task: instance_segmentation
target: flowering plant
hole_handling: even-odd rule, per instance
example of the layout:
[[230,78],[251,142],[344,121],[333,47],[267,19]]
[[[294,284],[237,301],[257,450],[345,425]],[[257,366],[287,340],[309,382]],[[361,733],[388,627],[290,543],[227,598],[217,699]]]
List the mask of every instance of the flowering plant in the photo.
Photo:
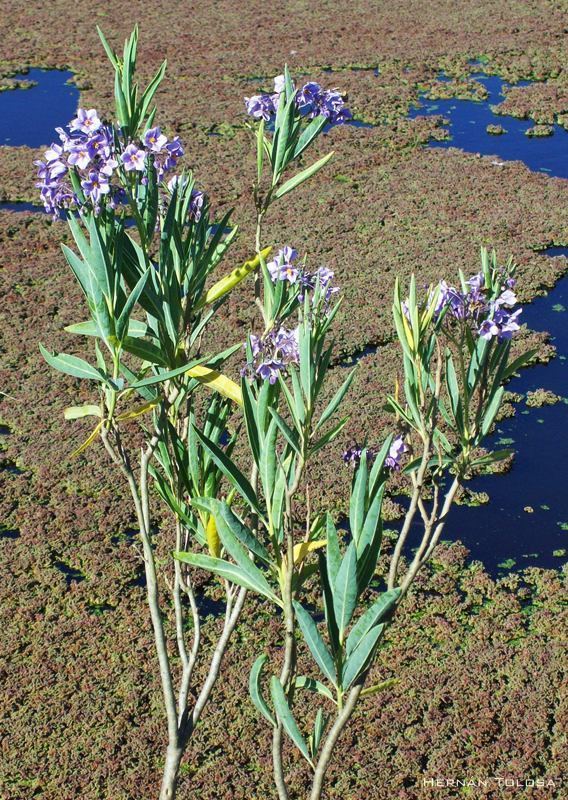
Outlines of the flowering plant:
[[[38,165],[40,191],[47,210],[66,219],[76,245],[62,250],[86,297],[90,318],[66,329],[94,341],[94,361],[40,348],[50,366],[97,387],[99,402],[67,409],[67,419],[95,417],[95,428],[76,454],[99,438],[130,489],[142,545],[148,600],[166,712],[168,739],[160,800],[175,797],[181,758],[208,702],[249,591],[281,611],[284,645],[281,663],[272,665],[268,696],[262,681],[269,656],[262,652],[250,669],[250,692],[253,703],[273,730],[274,781],[279,800],[289,800],[283,757],[285,735],[312,768],[311,800],[319,800],[333,749],[358,702],[387,684],[365,685],[386,629],[420,569],[432,555],[460,486],[472,472],[509,453],[480,453],[501,404],[504,383],[529,357],[510,358],[511,338],[518,326],[512,265],[500,270],[495,257],[482,252],[482,271],[456,289],[442,282],[419,298],[414,277],[405,300],[397,281],[392,314],[402,353],[403,399],[398,388],[387,401],[395,419],[386,439],[376,447],[353,446],[343,457],[352,467],[348,535],[342,538],[329,510],[312,508],[309,491],[310,466],[338,438],[349,418],[336,416],[357,374],[354,369],[327,403],[322,402],[333,354],[330,333],[342,300],[328,267],[312,267],[289,245],[274,253],[263,241],[263,224],[272,206],[309,179],[330,160],[332,153],[291,173],[317,136],[334,124],[350,122],[342,95],[309,82],[297,91],[287,70],[275,79],[274,93],[245,99],[256,150],[254,257],[210,285],[213,274],[226,258],[239,230],[230,225],[230,213],[216,220],[210,201],[187,170],[171,175],[184,151],[178,138],[169,139],[155,123],[154,95],[165,73],[164,63],[142,93],[135,80],[137,30],[133,31],[120,59],[100,33],[114,71],[116,122],[102,121],[95,110],[81,110]],[[261,320],[245,341],[217,354],[203,353],[203,334],[228,295],[250,275],[254,277],[254,301]],[[408,481],[412,499],[390,559],[388,582],[381,586],[376,573],[383,539],[382,502],[392,473]],[[206,570],[220,582],[225,595],[225,619],[211,653],[203,652],[194,569]],[[161,499],[175,531],[166,548],[175,556],[163,562],[155,558],[156,530],[150,492]],[[251,469],[233,455],[238,432],[228,435],[229,419],[241,413]],[[422,524],[422,540],[410,563],[404,562],[406,539],[417,514]],[[138,465],[124,425],[137,419],[143,444]],[[298,647],[310,652],[319,677],[298,674]],[[229,356],[242,354],[240,384],[224,373]],[[323,608],[326,629],[322,631],[306,599],[315,595]],[[309,690],[321,704],[311,719],[299,698]],[[176,658],[168,651],[167,615],[175,632]],[[200,661],[205,677],[198,683],[193,672]],[[163,584],[170,590],[169,605],[163,599]]]
[[[192,172],[176,169],[185,150],[177,137],[168,138],[155,121],[154,96],[165,74],[165,62],[142,91],[136,81],[138,30],[133,30],[120,59],[99,30],[100,37],[114,71],[115,121],[103,120],[95,109],[80,109],[38,163],[38,187],[47,212],[67,220],[76,247],[63,246],[63,253],[85,296],[90,318],[67,327],[67,332],[94,342],[94,361],[66,353],[53,353],[40,344],[42,355],[53,368],[98,387],[98,402],[66,409],[66,419],[95,418],[94,430],[74,454],[79,454],[99,438],[130,489],[142,545],[148,600],[166,712],[168,742],[160,799],[174,798],[181,758],[210,697],[225,652],[244,605],[247,588],[227,574],[222,582],[225,595],[225,618],[212,654],[203,653],[200,618],[192,570],[180,560],[159,561],[154,554],[156,535],[151,494],[159,495],[171,517],[174,536],[167,550],[205,549],[212,557],[219,554],[219,534],[208,504],[230,499],[218,461],[202,443],[218,449],[224,459],[229,459],[237,437],[226,435],[230,417],[243,403],[241,386],[220,370],[240,344],[214,355],[203,352],[203,334],[229,294],[251,274],[270,276],[267,261],[272,248],[257,246],[253,257],[211,284],[211,278],[225,260],[238,233],[229,213],[215,219],[209,198],[197,187]],[[319,116],[311,122],[297,113],[290,76],[286,73],[283,101],[271,133],[261,137],[257,164],[261,173],[264,155],[278,167],[278,176],[262,202],[263,212],[321,168],[330,156],[288,178],[288,171],[323,128]],[[293,357],[295,333],[270,334],[268,329],[255,346],[256,357],[269,351],[284,364]],[[138,465],[127,425],[138,420],[144,444]],[[274,291],[270,312],[284,320],[284,292]],[[170,617],[177,645],[176,658],[169,653],[166,617]],[[194,676],[198,662],[203,662],[205,677],[197,683]],[[196,396],[200,386],[212,392],[204,404]],[[164,601],[164,584],[169,588],[169,602]]]

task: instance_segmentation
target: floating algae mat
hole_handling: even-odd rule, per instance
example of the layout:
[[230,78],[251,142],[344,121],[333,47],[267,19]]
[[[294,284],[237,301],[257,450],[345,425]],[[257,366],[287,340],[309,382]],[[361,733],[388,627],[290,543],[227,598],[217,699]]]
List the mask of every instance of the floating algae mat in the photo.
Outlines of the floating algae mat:
[[68,81],[74,76],[72,72],[60,70],[44,70],[35,68],[26,73],[13,76],[11,80],[28,84],[30,88],[16,88],[0,92],[0,145],[38,147],[47,146],[53,141],[55,128],[75,116],[79,100],[79,90]]

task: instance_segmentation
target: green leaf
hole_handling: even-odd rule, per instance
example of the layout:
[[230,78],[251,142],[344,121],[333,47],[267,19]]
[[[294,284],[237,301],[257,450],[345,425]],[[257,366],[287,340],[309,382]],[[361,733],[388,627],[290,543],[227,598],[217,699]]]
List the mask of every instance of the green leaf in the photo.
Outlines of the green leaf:
[[158,372],[158,374],[154,375],[130,385],[129,388],[136,389],[156,384],[184,374],[196,366],[201,364],[208,359],[206,357],[202,357],[182,366],[172,370],[162,372]]
[[367,501],[367,487],[368,477],[367,454],[365,449],[361,455],[360,461],[355,473],[350,497],[349,518],[351,533],[355,542],[358,543],[365,517]]
[[336,526],[331,515],[328,511],[326,517],[326,532],[327,544],[326,549],[327,571],[332,587],[335,583],[341,563],[341,556]]
[[298,158],[307,148],[323,129],[328,122],[328,120],[324,115],[319,115],[310,122],[304,130],[299,138],[293,154],[293,159]]
[[276,410],[275,408],[269,406],[269,411],[288,443],[297,454],[301,455],[301,444],[298,433],[288,425]]
[[352,383],[358,367],[355,367],[348,376],[325,409],[320,418],[316,426],[316,430],[322,427],[333,414],[341,403],[345,395],[349,389]]
[[332,150],[332,152],[320,159],[309,167],[292,177],[276,190],[273,196],[276,199],[280,199],[315,174],[331,159],[334,154]]
[[168,365],[165,357],[156,345],[143,339],[126,336],[122,343],[123,349],[142,360],[164,367]]
[[195,431],[202,443],[209,452],[213,460],[230,482],[237,490],[245,500],[253,511],[255,511],[264,522],[264,517],[259,506],[256,494],[247,478],[244,476],[236,466],[218,446],[196,428]]
[[122,340],[124,335],[128,328],[129,319],[134,307],[144,288],[150,273],[150,268],[145,271],[130,294],[124,306],[116,323],[116,335],[119,340]]
[[492,425],[499,410],[504,392],[504,387],[500,387],[494,394],[490,401],[483,417],[482,427],[481,430],[482,436],[486,436]]
[[322,638],[317,626],[309,612],[299,603],[294,600],[294,606],[298,622],[306,642],[316,662],[323,673],[334,686],[337,680],[336,675],[334,661]]
[[270,690],[275,710],[284,728],[289,736],[296,745],[306,760],[313,766],[306,743],[296,723],[289,706],[281,684],[277,677],[273,676],[271,680]]
[[78,378],[93,380],[106,383],[107,379],[102,372],[82,359],[65,353],[53,354],[49,353],[40,342],[39,347],[40,351],[47,363],[55,369]]
[[395,606],[401,591],[399,587],[383,592],[379,597],[362,615],[352,629],[347,639],[346,646],[346,653],[348,658],[359,645],[368,632],[384,618]]
[[[268,565],[272,563],[268,551],[256,538],[250,529],[243,524],[226,502],[208,497],[194,497],[191,501],[192,506],[213,515],[222,543],[238,564],[246,570],[249,566],[254,565],[250,559],[247,551],[251,552]],[[267,583],[266,588],[270,589]]]
[[324,609],[328,634],[333,654],[338,653],[340,647],[338,626],[335,616],[333,601],[333,582],[331,582],[328,570],[327,559],[320,550],[318,554],[320,581],[322,588],[322,592],[324,603]]
[[314,444],[311,447],[311,453],[314,454],[330,443],[337,437],[350,418],[347,416],[342,419]]
[[358,646],[352,653],[344,665],[343,676],[343,689],[346,691],[357,679],[365,670],[371,662],[380,638],[385,626],[382,624],[370,629],[361,640]]
[[322,695],[336,704],[336,701],[330,689],[319,681],[315,679],[304,676],[297,676],[294,681],[295,688],[304,689]]
[[235,584],[262,595],[266,597],[280,607],[282,602],[270,591],[266,592],[264,584],[258,584],[250,579],[250,575],[244,571],[237,565],[227,561],[200,553],[186,552],[180,552],[178,551],[173,553],[174,558],[198,568],[208,571]]
[[[80,335],[96,337],[101,337],[102,335],[95,322],[91,320],[66,326],[64,330],[69,333],[76,335]],[[132,338],[137,338],[145,336],[148,330],[148,326],[144,323],[137,320],[129,319],[127,335]]]
[[260,684],[262,670],[268,658],[267,654],[261,654],[255,661],[251,670],[249,678],[249,692],[253,703],[259,712],[276,728],[276,721],[267,704],[262,695]]
[[350,621],[355,608],[358,594],[357,577],[357,562],[355,542],[351,541],[340,567],[333,588],[333,605],[339,633],[339,639],[341,643],[344,641],[345,631]]

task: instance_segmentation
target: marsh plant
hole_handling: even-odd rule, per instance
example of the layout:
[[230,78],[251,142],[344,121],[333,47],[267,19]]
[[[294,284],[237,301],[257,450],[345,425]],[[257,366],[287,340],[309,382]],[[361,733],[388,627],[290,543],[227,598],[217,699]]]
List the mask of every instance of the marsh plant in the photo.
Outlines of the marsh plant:
[[[331,331],[342,301],[331,270],[313,265],[289,244],[276,251],[264,240],[264,224],[271,209],[326,165],[332,153],[313,162],[308,151],[317,137],[352,118],[339,91],[308,83],[297,89],[287,69],[275,79],[273,92],[244,99],[257,162],[252,198],[257,215],[250,260],[231,269],[223,269],[239,232],[229,213],[215,219],[209,198],[180,163],[185,150],[177,137],[169,139],[157,125],[154,96],[165,74],[165,63],[143,91],[135,81],[137,30],[133,31],[120,58],[100,34],[114,71],[115,121],[103,121],[95,109],[81,109],[38,164],[38,185],[47,210],[67,220],[75,247],[63,246],[64,255],[85,295],[90,317],[66,329],[93,342],[92,360],[40,348],[50,366],[93,385],[97,401],[65,410],[66,419],[93,418],[93,430],[76,455],[99,439],[129,488],[138,526],[167,727],[167,743],[160,799],[174,798],[182,756],[208,702],[248,593],[255,593],[281,620],[284,647],[274,663],[262,652],[251,666],[249,695],[271,729],[275,788],[279,800],[289,797],[283,759],[284,748],[295,748],[311,768],[310,799],[319,799],[336,743],[357,705],[389,683],[366,684],[386,630],[420,569],[432,556],[461,483],[509,452],[487,453],[480,448],[500,409],[504,384],[528,356],[510,360],[511,338],[518,326],[512,265],[501,268],[484,250],[480,273],[451,287],[444,282],[418,291],[412,278],[407,296],[397,282],[392,310],[401,352],[401,383],[387,400],[394,421],[384,440],[348,450],[342,459],[353,468],[347,533],[338,534],[337,522],[326,508],[313,508],[309,490],[311,469],[320,457],[342,463],[334,443],[348,420],[339,412],[357,372],[354,368],[330,400],[327,379],[334,358]],[[257,320],[247,339],[220,353],[206,353],[207,330],[228,296],[249,277]],[[382,504],[389,478],[395,471],[410,483],[410,504],[391,555],[387,582],[383,585],[376,574],[382,541]],[[224,593],[224,616],[215,642],[204,645],[196,571],[208,571]],[[311,653],[314,664],[310,675],[298,674],[298,650]],[[408,553],[407,536],[417,520],[423,535],[412,555]],[[318,702],[317,711],[306,713],[305,692]],[[320,626],[312,598],[321,603],[325,624]],[[133,443],[132,422],[140,423]]]

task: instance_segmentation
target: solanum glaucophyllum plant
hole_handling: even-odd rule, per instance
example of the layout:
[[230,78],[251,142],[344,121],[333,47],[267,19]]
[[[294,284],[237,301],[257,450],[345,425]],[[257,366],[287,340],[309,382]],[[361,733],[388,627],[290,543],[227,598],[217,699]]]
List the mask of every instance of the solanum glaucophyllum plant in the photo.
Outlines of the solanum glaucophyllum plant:
[[[201,624],[190,565],[178,558],[162,565],[154,555],[156,531],[150,493],[159,494],[170,514],[174,536],[167,549],[214,560],[224,553],[223,515],[213,516],[211,509],[231,509],[223,476],[237,437],[226,435],[229,417],[244,404],[240,385],[219,371],[241,343],[221,353],[204,354],[201,342],[207,327],[231,291],[253,272],[259,297],[259,269],[267,276],[270,247],[260,247],[262,221],[271,206],[317,172],[331,156],[293,173],[293,168],[323,128],[349,118],[339,94],[299,97],[286,70],[271,101],[276,118],[269,133],[259,136],[257,162],[260,177],[264,158],[271,163],[272,182],[264,196],[258,184],[255,195],[259,216],[254,257],[211,284],[210,280],[228,254],[238,232],[229,213],[213,221],[209,199],[196,186],[191,171],[176,171],[185,150],[177,137],[169,139],[155,122],[154,96],[165,74],[165,61],[143,91],[135,81],[138,29],[127,39],[121,59],[98,31],[113,68],[116,121],[103,121],[95,109],[80,109],[66,129],[58,128],[59,142],[53,143],[38,166],[38,187],[47,212],[67,220],[76,247],[63,246],[64,255],[86,297],[90,318],[68,327],[67,332],[93,339],[94,360],[40,349],[46,361],[54,368],[98,387],[97,402],[66,409],[66,419],[95,418],[94,430],[76,454],[100,438],[110,458],[128,483],[139,527],[146,577],[148,602],[157,654],[167,722],[168,740],[160,799],[174,798],[182,755],[209,699],[230,638],[241,613],[249,585],[232,565],[220,575],[225,594],[225,617],[218,639],[208,654],[201,647]],[[144,445],[138,462],[123,426],[138,419]],[[282,316],[283,293],[275,292],[268,313]],[[171,618],[177,653],[171,656],[165,617]],[[195,664],[205,660],[205,677],[201,683],[194,682]],[[196,393],[205,386],[210,393],[204,412]],[[251,492],[256,492],[257,466],[250,477]],[[273,352],[282,355],[287,347],[280,341]],[[268,326],[262,347],[267,346]],[[254,511],[249,521],[256,526]]]
[[[100,34],[114,70],[116,122],[105,122],[94,109],[81,109],[38,164],[39,187],[47,211],[66,218],[76,246],[62,250],[85,295],[91,317],[66,329],[94,340],[92,361],[40,348],[48,363],[62,372],[91,382],[98,391],[96,402],[66,410],[67,419],[94,417],[94,429],[77,454],[99,438],[130,489],[142,545],[148,597],[166,713],[168,739],[160,800],[175,797],[181,758],[211,695],[226,650],[250,590],[281,611],[284,645],[281,663],[267,666],[268,654],[261,653],[250,669],[250,693],[254,704],[272,728],[274,777],[278,800],[290,798],[282,757],[286,740],[298,750],[312,770],[311,800],[318,800],[335,746],[358,702],[387,684],[365,685],[386,628],[422,566],[431,558],[459,489],[471,474],[509,453],[484,453],[480,448],[499,411],[505,382],[529,357],[510,358],[511,337],[518,327],[512,265],[502,268],[483,250],[481,272],[454,289],[443,282],[419,295],[413,277],[406,299],[397,283],[392,313],[402,352],[403,383],[387,401],[394,418],[392,429],[378,446],[351,447],[343,459],[354,467],[350,496],[348,535],[340,536],[330,511],[312,506],[309,490],[310,468],[318,457],[334,458],[332,445],[348,420],[337,415],[355,377],[354,369],[328,403],[323,402],[333,350],[330,333],[342,301],[331,270],[312,265],[288,244],[275,253],[264,241],[264,223],[271,208],[328,163],[331,153],[306,166],[305,155],[314,140],[331,126],[351,119],[340,93],[309,82],[297,90],[287,69],[275,79],[273,93],[244,99],[256,150],[254,256],[211,284],[238,233],[229,213],[214,221],[210,202],[188,171],[177,171],[184,149],[178,138],[169,139],[156,124],[153,100],[165,72],[164,63],[143,92],[135,81],[137,30],[133,32],[120,59]],[[214,355],[203,352],[204,333],[226,298],[249,275],[254,276],[254,300],[260,320],[245,342]],[[387,583],[382,586],[375,575],[382,542],[382,504],[389,476],[396,470],[410,482],[410,505],[392,553]],[[213,647],[204,653],[194,577],[197,568],[211,572],[225,592],[225,619]],[[227,436],[231,415],[240,415],[250,457],[250,471],[233,457],[239,426]],[[407,561],[406,538],[416,516],[422,527],[422,541]],[[158,532],[151,497],[160,497],[173,524]],[[239,350],[242,355],[240,384],[222,372],[226,361]],[[156,539],[172,530],[167,549],[175,555],[164,564],[154,557]],[[138,420],[143,446],[138,460],[124,426]],[[315,676],[298,673],[298,646],[312,653]],[[321,703],[314,717],[306,715],[301,694],[307,690]],[[326,623],[322,630],[306,600],[319,596]],[[199,683],[193,678],[198,661],[205,676]]]

